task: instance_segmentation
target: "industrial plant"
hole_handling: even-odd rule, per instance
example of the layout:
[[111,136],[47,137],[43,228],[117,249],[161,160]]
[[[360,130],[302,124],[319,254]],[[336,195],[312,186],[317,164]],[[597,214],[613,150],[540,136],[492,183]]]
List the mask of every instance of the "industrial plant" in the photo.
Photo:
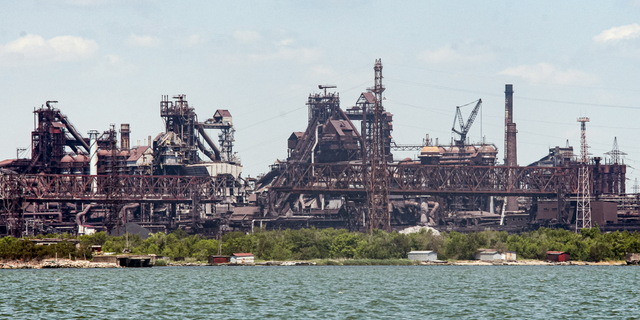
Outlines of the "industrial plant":
[[[274,159],[268,171],[256,178],[244,178],[238,155],[234,151],[234,126],[231,110],[221,109],[201,118],[189,104],[186,95],[162,96],[159,105],[164,131],[134,145],[130,144],[130,124],[110,125],[103,131],[91,130],[84,136],[57,106],[57,101],[47,101],[34,112],[34,126],[31,136],[31,157],[0,161],[0,235],[24,236],[45,233],[91,234],[98,231],[121,235],[123,231],[143,228],[150,232],[168,232],[180,228],[192,234],[215,237],[230,231],[250,232],[256,228],[277,229],[313,227],[320,228],[344,228],[355,231],[379,229],[389,231],[425,225],[443,231],[504,230],[513,233],[545,227],[577,230],[598,225],[603,230],[640,230],[638,194],[625,192],[626,168],[615,137],[613,150],[600,157],[589,157],[587,150],[587,117],[578,118],[575,130],[581,129],[580,151],[569,145],[550,148],[549,153],[527,166],[517,166],[517,129],[514,120],[513,85],[505,84],[505,116],[504,159],[498,160],[498,142],[471,142],[468,134],[482,106],[482,98],[469,103],[472,112],[465,120],[459,105],[452,114],[454,138],[444,144],[427,136],[420,145],[397,144],[393,137],[393,114],[384,108],[382,62],[375,60],[373,86],[366,89],[352,105],[343,109],[336,86],[322,85],[307,98],[308,116],[305,132],[292,132],[286,142],[287,159]],[[394,151],[416,151],[418,158],[394,159]]]

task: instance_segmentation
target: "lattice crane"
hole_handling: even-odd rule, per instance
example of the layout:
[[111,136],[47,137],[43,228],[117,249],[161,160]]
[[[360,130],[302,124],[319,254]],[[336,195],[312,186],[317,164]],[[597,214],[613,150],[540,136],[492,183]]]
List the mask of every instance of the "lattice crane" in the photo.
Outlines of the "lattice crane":
[[[465,144],[467,134],[469,131],[478,113],[482,103],[481,99],[469,103],[462,106],[456,106],[456,114],[454,118],[454,122],[452,127],[452,131],[460,135],[460,139],[456,140],[456,144],[461,145],[461,146]],[[461,112],[461,108],[470,105],[474,103],[476,104],[469,117],[465,125],[464,119]],[[460,130],[456,130],[456,119],[459,122]]]

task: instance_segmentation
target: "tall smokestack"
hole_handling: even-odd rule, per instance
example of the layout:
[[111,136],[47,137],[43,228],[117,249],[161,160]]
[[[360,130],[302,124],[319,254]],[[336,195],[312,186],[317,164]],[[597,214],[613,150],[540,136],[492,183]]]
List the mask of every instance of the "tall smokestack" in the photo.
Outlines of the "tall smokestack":
[[[505,84],[505,141],[504,162],[506,166],[513,167],[518,166],[517,157],[517,143],[516,136],[517,132],[516,125],[513,121],[513,84]],[[517,197],[507,197],[507,204],[505,209],[512,212],[518,210]],[[509,188],[511,189],[515,188],[515,173],[510,171],[509,184]]]
[[120,129],[121,137],[121,150],[130,150],[130,135],[129,124],[121,124],[121,131]]
[[99,132],[95,130],[88,131],[90,142],[90,175],[95,177],[92,177],[92,192],[95,193],[97,192],[97,181],[95,176],[97,175],[98,148],[97,140]]

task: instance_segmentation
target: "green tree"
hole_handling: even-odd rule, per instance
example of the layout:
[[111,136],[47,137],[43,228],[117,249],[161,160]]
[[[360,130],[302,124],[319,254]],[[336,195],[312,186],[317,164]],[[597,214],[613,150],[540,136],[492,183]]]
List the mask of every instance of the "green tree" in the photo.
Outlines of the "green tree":
[[359,238],[358,234],[348,233],[344,233],[339,235],[333,239],[330,251],[331,251],[331,256],[337,258],[351,258],[355,257],[359,246],[367,243]]

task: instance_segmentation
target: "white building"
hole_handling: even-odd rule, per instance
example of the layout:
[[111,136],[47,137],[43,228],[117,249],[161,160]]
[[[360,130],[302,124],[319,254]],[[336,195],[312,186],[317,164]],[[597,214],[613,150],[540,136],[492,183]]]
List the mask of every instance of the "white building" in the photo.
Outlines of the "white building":
[[433,261],[437,260],[437,253],[433,251],[412,251],[408,253],[408,260],[427,261]]
[[512,251],[507,251],[501,254],[503,260],[511,261],[515,261],[516,259],[516,252]]
[[233,264],[253,264],[254,262],[254,255],[250,253],[234,253],[230,258],[230,263]]
[[475,256],[475,260],[486,261],[503,260],[502,254],[501,254],[497,251],[493,249],[479,249]]

